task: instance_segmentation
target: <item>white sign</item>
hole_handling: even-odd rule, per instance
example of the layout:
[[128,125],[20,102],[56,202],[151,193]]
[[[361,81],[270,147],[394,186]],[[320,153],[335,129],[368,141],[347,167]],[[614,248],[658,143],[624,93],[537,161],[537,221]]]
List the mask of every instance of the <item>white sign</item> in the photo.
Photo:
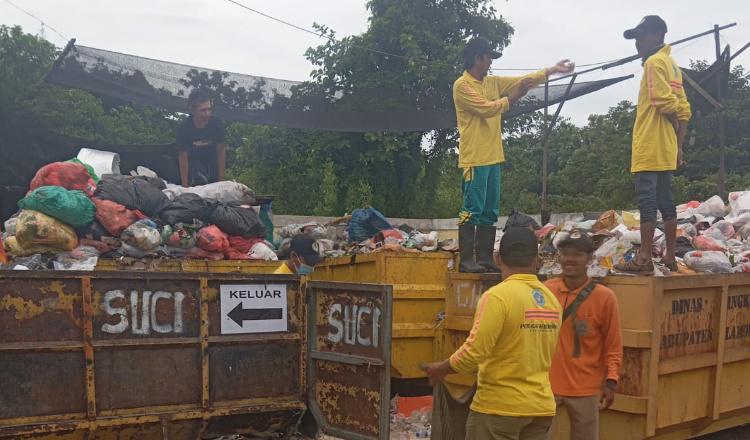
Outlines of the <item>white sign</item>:
[[250,284],[248,285],[220,285],[221,333],[226,334],[260,333],[267,332],[287,332],[287,295],[286,284]]

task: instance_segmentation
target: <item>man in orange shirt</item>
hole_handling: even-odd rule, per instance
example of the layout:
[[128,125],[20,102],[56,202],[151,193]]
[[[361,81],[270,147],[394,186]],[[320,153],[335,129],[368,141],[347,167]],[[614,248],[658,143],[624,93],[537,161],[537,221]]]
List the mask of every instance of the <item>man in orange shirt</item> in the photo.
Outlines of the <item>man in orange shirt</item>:
[[571,425],[570,439],[581,440],[598,440],[599,411],[608,408],[614,402],[614,392],[619,376],[623,353],[621,331],[616,297],[611,289],[595,283],[587,276],[587,268],[594,258],[594,246],[586,234],[579,231],[572,231],[568,238],[561,241],[558,247],[559,256],[563,271],[562,277],[547,281],[545,285],[552,291],[564,310],[563,321],[549,375],[557,406],[565,405],[568,411]]

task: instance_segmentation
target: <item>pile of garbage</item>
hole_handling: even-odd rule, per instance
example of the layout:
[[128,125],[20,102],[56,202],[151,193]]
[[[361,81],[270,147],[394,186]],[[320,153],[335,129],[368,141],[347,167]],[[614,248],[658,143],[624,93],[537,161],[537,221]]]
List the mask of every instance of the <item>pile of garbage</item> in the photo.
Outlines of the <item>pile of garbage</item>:
[[[694,201],[678,206],[676,250],[677,265],[679,274],[718,273],[750,273],[750,190],[729,193],[729,206],[717,195],[703,202]],[[556,258],[557,243],[565,239],[573,229],[588,233],[597,248],[594,254],[595,260],[589,267],[589,276],[602,277],[609,274],[626,275],[613,269],[618,263],[632,259],[640,252],[650,252],[655,263],[654,276],[672,275],[671,271],[663,264],[659,264],[666,252],[666,244],[663,222],[658,218],[652,249],[641,249],[641,240],[639,228],[640,217],[638,212],[622,211],[608,211],[596,217],[586,216],[557,225],[549,224],[540,227],[536,222],[532,225],[540,241],[540,253],[543,263],[539,273],[545,275],[556,275],[562,273],[562,269]],[[498,243],[502,233],[498,233]]]
[[[375,209],[367,207],[324,225],[316,223],[287,225],[274,233],[270,215],[270,205],[255,209],[256,195],[251,189],[240,183],[228,181],[187,188],[165,182],[149,169],[139,167],[129,175],[119,175],[119,158],[94,150],[82,151],[77,158],[67,162],[52,163],[40,169],[30,183],[30,191],[18,204],[19,212],[4,223],[0,253],[1,268],[21,269],[93,270],[100,257],[127,259],[176,258],[219,260],[276,260],[288,257],[291,238],[298,233],[308,233],[315,237],[319,253],[324,257],[389,250],[419,251],[456,250],[454,240],[438,241],[437,232],[423,234],[405,225],[395,228]],[[107,173],[99,177],[94,167]],[[81,158],[92,161],[94,166],[82,162]]]
[[189,188],[168,184],[147,169],[133,175],[106,174],[99,178],[92,167],[77,159],[72,161],[51,163],[40,169],[30,183],[30,192],[17,204],[21,211],[5,222],[2,236],[3,250],[12,261],[5,265],[17,269],[93,270],[100,256],[142,258],[147,257],[225,259],[277,259],[273,245],[265,241],[267,228],[251,204],[255,203],[255,193],[244,185],[234,182],[221,182]]
[[280,240],[274,241],[280,257],[288,254],[289,244],[293,236],[300,233],[310,234],[316,240],[321,256],[328,257],[336,257],[345,255],[375,253],[384,251],[403,252],[454,252],[458,250],[457,242],[452,239],[439,240],[437,231],[423,233],[407,224],[393,225],[379,212],[371,207],[367,206],[361,209],[355,209],[351,215],[335,218],[325,225],[314,222],[287,225],[276,231]]

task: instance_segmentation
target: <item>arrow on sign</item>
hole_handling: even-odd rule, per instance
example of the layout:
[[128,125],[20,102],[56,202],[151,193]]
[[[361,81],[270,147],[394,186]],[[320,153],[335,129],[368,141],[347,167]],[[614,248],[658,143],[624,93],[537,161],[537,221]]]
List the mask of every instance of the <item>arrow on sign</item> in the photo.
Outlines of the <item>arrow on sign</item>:
[[239,303],[234,309],[227,314],[229,318],[242,327],[245,320],[263,320],[282,319],[283,315],[283,308],[270,308],[248,309],[243,309],[242,307],[243,303]]

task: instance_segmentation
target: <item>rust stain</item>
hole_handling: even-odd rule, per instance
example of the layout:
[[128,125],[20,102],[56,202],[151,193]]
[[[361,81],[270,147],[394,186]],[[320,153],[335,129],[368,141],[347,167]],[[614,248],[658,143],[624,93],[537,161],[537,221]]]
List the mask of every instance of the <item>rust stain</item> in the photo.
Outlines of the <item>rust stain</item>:
[[[45,312],[53,312],[60,311],[65,313],[78,327],[82,327],[82,319],[75,316],[76,302],[81,302],[81,296],[76,294],[66,294],[65,289],[66,285],[61,281],[50,280],[47,287],[39,288],[36,292],[30,291],[26,291],[22,292],[24,297],[16,295],[12,293],[3,295],[0,299],[0,310],[9,311],[13,312],[16,320],[21,321],[33,319]],[[31,296],[39,297],[39,300],[30,299]]]

